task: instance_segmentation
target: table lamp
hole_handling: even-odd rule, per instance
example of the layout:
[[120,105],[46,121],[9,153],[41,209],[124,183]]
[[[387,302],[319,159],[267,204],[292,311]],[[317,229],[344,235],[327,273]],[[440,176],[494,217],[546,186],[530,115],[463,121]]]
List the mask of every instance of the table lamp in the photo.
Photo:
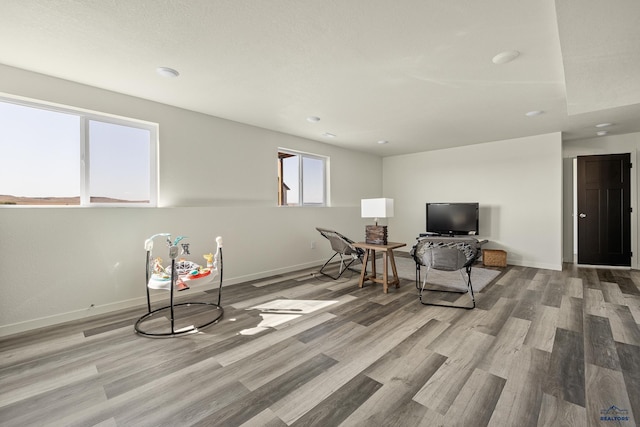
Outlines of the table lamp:
[[361,199],[361,218],[375,218],[375,225],[366,225],[366,243],[387,245],[387,226],[378,226],[378,219],[393,217],[394,213],[394,203],[393,199],[383,198],[378,198],[374,199]]

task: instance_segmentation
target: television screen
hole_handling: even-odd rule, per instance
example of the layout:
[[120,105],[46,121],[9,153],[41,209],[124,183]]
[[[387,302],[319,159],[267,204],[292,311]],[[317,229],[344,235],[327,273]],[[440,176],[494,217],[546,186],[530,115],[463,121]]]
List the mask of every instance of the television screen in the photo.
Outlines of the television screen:
[[426,231],[429,233],[434,233],[442,235],[477,235],[479,231],[479,203],[426,203]]

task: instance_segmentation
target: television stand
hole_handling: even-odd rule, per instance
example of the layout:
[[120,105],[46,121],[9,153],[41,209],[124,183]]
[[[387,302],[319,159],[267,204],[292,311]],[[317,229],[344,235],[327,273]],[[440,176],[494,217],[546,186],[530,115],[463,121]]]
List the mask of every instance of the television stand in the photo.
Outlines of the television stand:
[[472,238],[477,240],[483,244],[487,242],[487,240],[481,238],[477,235],[473,235],[459,234],[458,235],[452,234],[446,234],[431,232],[426,232],[424,233],[419,233],[418,239],[419,238],[431,237],[434,238],[439,237],[450,238],[465,239]]

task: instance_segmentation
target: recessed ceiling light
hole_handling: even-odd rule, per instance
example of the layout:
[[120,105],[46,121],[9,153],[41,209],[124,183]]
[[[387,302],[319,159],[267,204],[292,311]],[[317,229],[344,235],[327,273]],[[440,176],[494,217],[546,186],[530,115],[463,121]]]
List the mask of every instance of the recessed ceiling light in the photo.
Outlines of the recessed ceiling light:
[[507,63],[512,61],[517,58],[520,54],[520,52],[515,50],[511,50],[513,51],[505,51],[500,53],[493,57],[492,61],[494,64],[498,64],[498,65]]
[[322,136],[329,138],[335,138],[336,136],[337,135],[327,132],[325,132]]
[[179,76],[179,72],[174,69],[166,67],[160,67],[156,68],[157,75],[158,74],[163,77],[165,77],[174,78]]
[[598,131],[597,134],[597,136],[604,136],[608,134],[608,131]]
[[607,127],[612,125],[612,123],[600,123],[595,126],[596,128],[600,128]]
[[390,141],[384,140],[381,140],[377,141],[377,143],[383,145],[381,144],[386,144]]
[[310,122],[318,122],[320,121],[320,117],[314,116],[308,116],[306,120]]
[[530,111],[525,114],[528,117],[532,117],[540,115],[544,113],[544,111],[540,110],[533,110],[535,111]]

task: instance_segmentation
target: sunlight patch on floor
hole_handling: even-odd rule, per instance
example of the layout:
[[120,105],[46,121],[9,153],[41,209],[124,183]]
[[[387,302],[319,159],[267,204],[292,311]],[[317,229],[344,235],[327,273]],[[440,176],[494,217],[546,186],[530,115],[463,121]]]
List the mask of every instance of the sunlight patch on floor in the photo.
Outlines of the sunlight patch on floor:
[[251,310],[261,310],[262,321],[255,327],[242,330],[238,334],[245,335],[253,335],[293,320],[304,315],[329,306],[339,301],[319,300],[299,300],[280,299],[248,308]]

